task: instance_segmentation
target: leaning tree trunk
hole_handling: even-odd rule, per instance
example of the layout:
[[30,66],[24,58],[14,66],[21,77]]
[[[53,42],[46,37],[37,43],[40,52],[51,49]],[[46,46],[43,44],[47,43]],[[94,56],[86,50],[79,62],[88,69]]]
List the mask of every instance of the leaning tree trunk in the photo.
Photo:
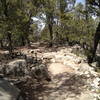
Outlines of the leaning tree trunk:
[[100,38],[100,21],[99,23],[94,37],[94,45],[93,52],[92,53],[94,58],[97,48]]
[[97,48],[100,38],[100,21],[96,30],[96,32],[94,36],[94,40],[93,47],[91,51],[92,51],[92,56],[88,58],[90,59],[88,59],[90,64],[91,63],[93,62],[93,59],[95,56]]

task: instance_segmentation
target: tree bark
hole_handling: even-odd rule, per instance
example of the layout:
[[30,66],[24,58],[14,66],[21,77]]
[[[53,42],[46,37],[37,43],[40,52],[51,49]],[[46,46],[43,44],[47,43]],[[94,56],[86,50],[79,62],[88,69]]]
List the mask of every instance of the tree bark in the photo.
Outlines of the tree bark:
[[30,41],[27,35],[26,39],[28,47],[32,46],[30,45]]
[[10,32],[8,32],[7,35],[8,40],[9,44],[8,50],[9,48],[9,52],[11,55],[13,50],[12,41],[12,37]]
[[2,49],[3,47],[3,42],[4,41],[0,40],[0,45]]
[[48,24],[48,26],[50,34],[50,42],[49,46],[52,47],[53,45],[53,35],[52,24]]
[[24,36],[21,36],[21,45],[24,46],[25,46],[25,41]]
[[96,32],[94,36],[94,38],[93,47],[91,51],[92,51],[92,56],[88,58],[90,59],[88,59],[89,61],[87,62],[92,63],[95,56],[98,44],[100,40],[100,21],[96,30]]
[[97,48],[100,38],[100,21],[99,23],[94,37],[94,46],[93,51],[93,55],[94,57],[97,49]]

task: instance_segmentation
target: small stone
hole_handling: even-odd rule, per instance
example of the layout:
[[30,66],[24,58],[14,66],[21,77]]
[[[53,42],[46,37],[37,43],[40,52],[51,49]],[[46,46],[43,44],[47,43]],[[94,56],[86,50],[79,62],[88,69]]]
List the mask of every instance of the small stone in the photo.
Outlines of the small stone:
[[42,100],[43,100],[43,97],[40,97],[37,99]]
[[56,62],[55,59],[51,59],[51,62],[54,63]]

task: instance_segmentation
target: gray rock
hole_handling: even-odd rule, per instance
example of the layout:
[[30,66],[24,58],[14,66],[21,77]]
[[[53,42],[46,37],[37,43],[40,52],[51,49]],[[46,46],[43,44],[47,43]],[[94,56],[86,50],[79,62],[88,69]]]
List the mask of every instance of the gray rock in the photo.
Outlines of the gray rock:
[[26,62],[32,64],[34,63],[34,58],[31,56],[26,56]]
[[86,63],[82,63],[79,68],[78,71],[85,72],[87,71],[90,72],[95,70]]
[[0,71],[4,73],[2,74],[9,75],[19,76],[23,76],[23,75],[28,73],[28,71],[26,67],[27,67],[27,64],[25,60],[21,59],[17,60],[12,61],[6,65],[5,64],[2,68],[2,71]]
[[12,85],[7,81],[1,78],[0,79],[0,100],[23,100],[21,96],[20,95],[20,90],[14,86]]
[[31,71],[31,75],[37,79],[46,79],[47,81],[51,81],[51,79],[48,71],[46,67],[44,66],[46,65],[41,64],[41,65],[36,67],[32,67]]

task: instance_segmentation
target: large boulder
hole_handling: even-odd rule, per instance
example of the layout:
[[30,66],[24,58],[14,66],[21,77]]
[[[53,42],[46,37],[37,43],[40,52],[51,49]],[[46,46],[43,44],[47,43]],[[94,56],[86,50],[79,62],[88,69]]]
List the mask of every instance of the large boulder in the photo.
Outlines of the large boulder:
[[6,75],[11,75],[18,76],[22,76],[26,74],[28,74],[27,65],[26,60],[22,59],[17,59],[19,60],[15,60],[10,62],[6,65],[3,66],[1,72]]
[[28,64],[34,64],[35,62],[35,61],[34,57],[27,55],[25,59]]
[[31,76],[39,80],[42,80],[40,79],[44,80],[51,81],[51,77],[50,77],[47,67],[43,64],[41,64],[35,67],[32,67],[31,70]]
[[13,85],[11,84],[7,81],[1,78],[0,79],[0,100],[23,100],[20,94],[20,90]]

